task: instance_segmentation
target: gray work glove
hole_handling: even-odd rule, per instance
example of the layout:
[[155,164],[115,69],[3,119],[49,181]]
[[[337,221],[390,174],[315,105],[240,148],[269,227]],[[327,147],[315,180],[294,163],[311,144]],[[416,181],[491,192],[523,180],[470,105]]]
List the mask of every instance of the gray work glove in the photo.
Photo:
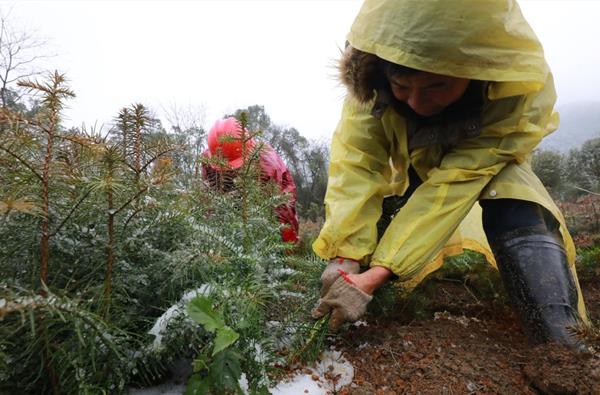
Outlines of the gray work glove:
[[340,276],[340,270],[346,273],[353,274],[358,274],[360,271],[360,264],[356,261],[345,258],[332,258],[329,262],[321,276],[322,288],[321,286],[320,296],[323,297],[327,292],[331,286]]
[[353,322],[359,319],[366,311],[367,304],[371,301],[373,297],[362,291],[344,276],[340,276],[329,288],[325,295],[321,297],[312,312],[313,318],[320,318],[330,312],[329,327],[330,331],[335,331],[345,322]]

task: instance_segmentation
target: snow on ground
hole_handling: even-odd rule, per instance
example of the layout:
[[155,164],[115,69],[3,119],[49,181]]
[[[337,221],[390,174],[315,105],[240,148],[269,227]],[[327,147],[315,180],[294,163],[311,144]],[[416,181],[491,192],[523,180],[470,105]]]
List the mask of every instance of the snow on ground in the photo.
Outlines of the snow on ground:
[[[300,394],[319,395],[326,395],[331,394],[342,387],[351,383],[354,375],[354,370],[352,365],[342,356],[341,352],[334,350],[322,352],[319,362],[311,366],[299,369],[299,373],[290,378],[279,383],[274,387],[269,390],[272,395],[296,395]],[[129,395],[182,395],[185,391],[185,384],[176,384],[172,382],[168,382],[157,386],[141,389],[132,389]],[[247,382],[243,374],[240,384],[247,394]]]
[[[295,395],[299,394],[320,395],[330,394],[344,386],[350,384],[354,375],[354,370],[351,364],[342,356],[341,352],[332,349],[322,353],[318,362],[309,367],[300,367],[297,374],[279,383],[270,389],[270,393],[274,395]],[[157,348],[161,346],[162,336],[161,332],[165,330],[169,321],[178,315],[185,314],[185,304],[198,295],[209,295],[212,290],[209,284],[204,284],[198,288],[185,293],[179,302],[173,305],[160,317],[156,321],[149,333],[155,336],[153,347]],[[140,389],[130,389],[130,395],[182,395],[187,385],[171,381],[157,386]],[[244,373],[239,383],[246,394],[248,386],[246,378]],[[356,326],[367,325],[363,322],[358,322]],[[272,321],[270,325],[277,326],[278,322]],[[260,349],[256,350],[260,356]]]
[[323,352],[318,363],[310,368],[305,368],[289,380],[280,383],[270,390],[271,394],[276,395],[310,394],[311,395],[323,395],[330,394],[344,386],[351,383],[354,375],[354,371],[353,367],[342,355],[339,351],[332,350]]

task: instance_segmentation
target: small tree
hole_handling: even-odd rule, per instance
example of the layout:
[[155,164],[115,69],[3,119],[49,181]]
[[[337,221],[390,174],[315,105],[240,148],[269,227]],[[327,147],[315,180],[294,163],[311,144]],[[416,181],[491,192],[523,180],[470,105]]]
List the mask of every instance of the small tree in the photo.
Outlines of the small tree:
[[[19,82],[19,85],[37,93],[41,94],[41,109],[39,115],[34,119],[26,119],[19,113],[13,113],[6,109],[1,115],[0,121],[10,132],[0,144],[0,149],[12,157],[19,163],[30,171],[31,175],[39,182],[40,188],[39,194],[40,230],[40,266],[39,277],[43,293],[44,284],[48,284],[49,242],[51,235],[50,227],[52,216],[50,209],[50,198],[52,177],[56,174],[54,164],[56,158],[55,145],[62,139],[68,139],[67,135],[61,134],[60,125],[60,116],[65,99],[75,97],[74,93],[67,87],[64,75],[55,72],[48,77],[48,82],[26,81]],[[27,142],[29,150],[19,145],[19,141]]]
[[128,108],[123,108],[117,117],[116,128],[112,130],[115,138],[102,144],[101,167],[101,176],[96,187],[104,192],[106,200],[106,226],[107,230],[106,251],[106,267],[103,291],[103,317],[108,320],[112,293],[115,258],[116,228],[116,216],[122,213],[126,214],[122,224],[122,232],[124,234],[130,222],[143,211],[144,207],[140,201],[141,197],[148,192],[151,188],[160,186],[169,179],[170,162],[162,159],[176,149],[169,140],[152,134],[152,126],[156,127],[158,122],[150,116],[146,107],[141,104],[135,104]]

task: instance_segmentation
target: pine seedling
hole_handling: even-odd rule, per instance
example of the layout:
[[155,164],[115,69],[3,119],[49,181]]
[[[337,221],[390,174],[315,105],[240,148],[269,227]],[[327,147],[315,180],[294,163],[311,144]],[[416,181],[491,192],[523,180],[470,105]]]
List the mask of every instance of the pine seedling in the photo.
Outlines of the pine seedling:
[[31,146],[38,150],[33,158],[29,155],[21,155],[20,147],[2,142],[0,145],[0,149],[13,158],[24,167],[28,169],[40,185],[40,239],[39,254],[40,258],[39,271],[39,280],[42,285],[41,292],[43,293],[43,285],[48,283],[50,226],[51,217],[50,210],[50,193],[55,157],[55,145],[60,137],[60,115],[65,99],[76,96],[67,86],[65,76],[55,72],[48,77],[48,82],[26,81],[20,81],[18,85],[35,92],[41,94],[41,110],[34,120],[25,119],[21,113],[12,113],[5,107],[0,114],[0,121],[4,127],[12,130],[15,137],[31,133]]
[[240,365],[241,356],[230,347],[239,339],[239,334],[225,324],[223,319],[212,307],[211,300],[205,297],[198,296],[187,304],[187,312],[192,319],[203,326],[206,331],[215,334],[212,352],[208,354],[201,354],[194,362],[194,374],[188,383],[186,394],[190,395],[201,394],[234,393],[243,394],[239,382],[242,373]]
[[1,300],[5,302],[0,309],[0,348],[4,354],[4,362],[7,362],[8,370],[4,372],[0,381],[0,388],[9,390],[13,393],[100,393],[104,391],[121,394],[128,379],[127,343],[125,334],[116,328],[109,326],[97,316],[88,310],[85,304],[78,300],[54,294],[47,289],[44,297],[20,290],[4,289]]

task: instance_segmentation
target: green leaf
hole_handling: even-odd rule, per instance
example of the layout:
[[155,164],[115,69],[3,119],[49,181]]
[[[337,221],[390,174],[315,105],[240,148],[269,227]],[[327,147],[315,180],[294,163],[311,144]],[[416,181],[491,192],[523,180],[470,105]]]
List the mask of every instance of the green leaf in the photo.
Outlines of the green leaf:
[[189,379],[186,388],[185,395],[202,395],[210,393],[210,383],[208,379],[204,378],[197,374],[193,374]]
[[196,322],[202,324],[207,331],[212,333],[219,329],[224,327],[225,325],[221,318],[212,308],[211,300],[203,296],[197,296],[188,303],[187,310],[188,315]]
[[199,354],[194,360],[192,364],[193,368],[193,372],[196,373],[203,371],[207,371],[209,368],[208,364],[209,362],[209,358],[208,356],[203,354]]
[[230,349],[225,349],[215,355],[214,361],[211,363],[209,375],[212,387],[220,389],[221,391],[226,390],[235,391],[239,393],[241,389],[239,385],[239,379],[242,373],[240,362],[241,356],[236,352]]
[[239,338],[239,334],[229,327],[225,326],[217,330],[217,334],[214,343],[213,356],[219,352],[225,349],[235,342]]

